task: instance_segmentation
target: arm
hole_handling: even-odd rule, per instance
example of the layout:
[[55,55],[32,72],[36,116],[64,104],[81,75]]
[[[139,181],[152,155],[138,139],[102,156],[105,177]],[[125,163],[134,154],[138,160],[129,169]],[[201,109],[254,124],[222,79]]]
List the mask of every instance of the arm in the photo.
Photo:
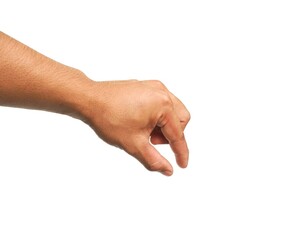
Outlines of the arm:
[[148,170],[161,172],[165,175],[171,175],[173,170],[171,164],[149,143],[156,144],[169,143],[175,155],[178,165],[183,168],[187,166],[188,160],[188,149],[183,132],[190,117],[189,113],[183,104],[159,81],[139,81],[135,80],[125,81],[96,82],[91,80],[80,71],[57,62],[44,56],[1,32],[0,33],[0,105],[5,106],[18,107],[43,110],[69,115],[79,119],[90,125],[97,135],[109,144],[119,147],[140,161]]

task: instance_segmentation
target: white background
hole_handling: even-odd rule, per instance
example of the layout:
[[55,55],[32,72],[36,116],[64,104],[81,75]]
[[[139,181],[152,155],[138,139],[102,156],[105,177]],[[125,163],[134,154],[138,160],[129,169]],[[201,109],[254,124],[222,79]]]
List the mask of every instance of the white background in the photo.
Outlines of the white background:
[[123,152],[102,142],[89,127],[77,120],[56,114],[18,109],[0,108],[0,239],[153,239],[168,239],[288,239],[288,162],[288,115],[287,111],[288,95],[288,13],[287,1],[271,0],[207,1],[131,1],[6,1],[0,0],[0,30],[42,53],[58,61],[82,70],[93,80],[138,79],[159,79],[186,104],[192,115],[186,134],[191,153],[189,168],[183,170],[178,168],[168,146],[158,147],[159,151],[171,161],[175,171],[173,176],[168,178],[156,173],[148,172],[135,160]]

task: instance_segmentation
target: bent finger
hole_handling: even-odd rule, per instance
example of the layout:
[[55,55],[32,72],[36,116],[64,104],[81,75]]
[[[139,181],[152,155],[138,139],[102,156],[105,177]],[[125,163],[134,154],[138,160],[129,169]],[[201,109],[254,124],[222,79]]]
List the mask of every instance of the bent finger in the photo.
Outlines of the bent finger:
[[174,153],[177,162],[179,166],[183,168],[187,167],[188,164],[189,152],[188,148],[182,128],[178,118],[174,111],[168,111],[165,116],[161,119],[158,125],[161,129],[163,134],[167,140],[168,140],[171,148]]
[[162,129],[157,126],[156,126],[152,132],[151,135],[150,139],[151,143],[155,145],[160,144],[166,144],[170,143],[168,141],[163,134],[161,130]]
[[181,100],[179,99],[172,93],[167,89],[169,93],[169,95],[173,103],[174,107],[174,109],[179,119],[183,130],[187,127],[186,126],[190,120],[191,118],[190,112],[188,110]]
[[174,108],[175,112],[179,118],[183,131],[190,120],[191,116],[188,110],[181,100],[179,99],[171,92],[169,90],[161,81],[157,80],[147,80],[145,81],[141,81],[145,84],[147,84],[155,88],[156,89],[160,89],[166,92],[169,96],[172,101]]

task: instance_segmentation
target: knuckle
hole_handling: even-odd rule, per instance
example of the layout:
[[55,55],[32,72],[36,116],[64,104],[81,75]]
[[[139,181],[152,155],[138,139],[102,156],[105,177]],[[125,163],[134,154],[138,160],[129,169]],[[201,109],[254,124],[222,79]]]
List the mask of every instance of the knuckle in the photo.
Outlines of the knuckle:
[[191,115],[188,111],[184,113],[183,117],[183,121],[187,123],[189,122],[191,118]]
[[171,107],[172,109],[173,104],[171,99],[169,95],[165,92],[161,92],[160,96],[159,97],[162,105],[166,107]]
[[151,80],[151,83],[156,87],[164,90],[165,89],[166,89],[165,85],[159,80]]

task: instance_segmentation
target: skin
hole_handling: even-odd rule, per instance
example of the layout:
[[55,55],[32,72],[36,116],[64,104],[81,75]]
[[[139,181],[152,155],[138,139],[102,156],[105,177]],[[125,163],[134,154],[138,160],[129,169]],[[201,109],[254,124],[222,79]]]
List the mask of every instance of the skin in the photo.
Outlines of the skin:
[[109,144],[120,148],[140,161],[148,170],[160,172],[167,176],[172,175],[173,169],[170,163],[155,149],[154,144],[169,144],[174,153],[178,165],[183,168],[187,167],[189,154],[184,134],[184,130],[190,119],[190,115],[183,103],[166,88],[164,84],[157,80],[138,81],[138,80],[96,82],[88,78],[85,74],[78,70],[57,62],[35,51],[0,31],[0,105],[4,106],[43,110],[64,114],[81,120],[90,126],[100,138]]

